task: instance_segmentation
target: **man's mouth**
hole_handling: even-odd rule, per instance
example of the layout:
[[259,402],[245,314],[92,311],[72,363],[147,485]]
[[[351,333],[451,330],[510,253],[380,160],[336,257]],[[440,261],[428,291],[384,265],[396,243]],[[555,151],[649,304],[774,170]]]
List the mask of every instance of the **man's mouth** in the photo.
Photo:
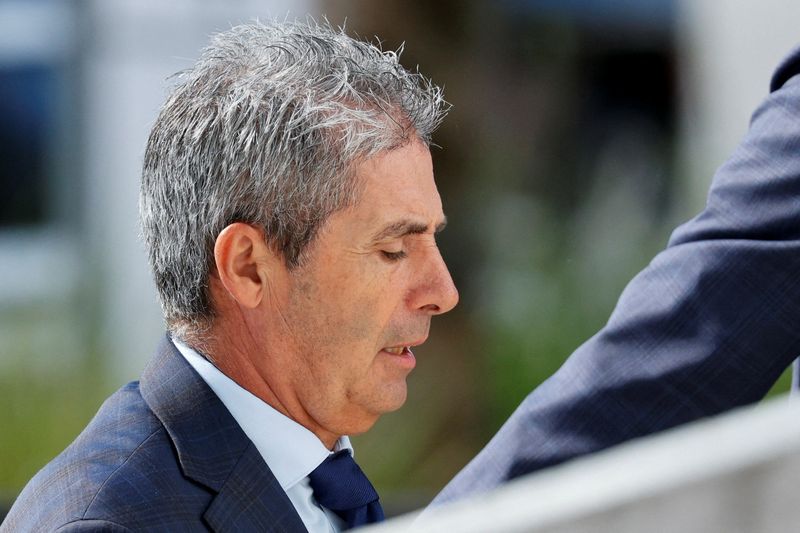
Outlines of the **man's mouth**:
[[408,369],[413,369],[416,363],[415,355],[412,351],[413,347],[423,344],[427,338],[427,334],[421,337],[413,340],[412,341],[404,340],[403,344],[395,345],[382,348],[381,351],[392,358],[390,360],[399,365]]
[[393,355],[402,355],[405,353],[410,353],[410,346],[398,346],[394,347],[387,347],[382,350]]
[[390,361],[394,364],[409,371],[415,367],[416,363],[416,359],[414,354],[412,351],[412,347],[422,344],[425,340],[424,336],[421,339],[399,345],[396,345],[382,348],[381,352],[389,356],[388,362]]

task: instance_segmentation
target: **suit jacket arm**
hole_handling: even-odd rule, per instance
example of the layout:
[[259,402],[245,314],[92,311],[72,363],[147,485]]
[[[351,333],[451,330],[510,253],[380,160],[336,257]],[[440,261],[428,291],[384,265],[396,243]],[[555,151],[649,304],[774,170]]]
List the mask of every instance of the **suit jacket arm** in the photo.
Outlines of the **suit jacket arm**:
[[438,504],[492,488],[509,479],[638,437],[759,400],[800,352],[800,75],[800,48],[787,59],[773,77],[772,92],[754,114],[748,133],[730,158],[715,175],[704,211],[674,232],[668,245],[625,289],[605,328],[575,351],[558,372],[529,395],[483,451],[446,487],[433,503]]

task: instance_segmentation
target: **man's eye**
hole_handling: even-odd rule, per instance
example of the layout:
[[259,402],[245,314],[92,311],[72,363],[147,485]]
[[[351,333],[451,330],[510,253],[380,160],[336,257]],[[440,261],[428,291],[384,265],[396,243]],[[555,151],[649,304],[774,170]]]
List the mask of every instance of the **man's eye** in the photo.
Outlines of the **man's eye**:
[[387,260],[392,261],[398,261],[406,257],[407,255],[405,251],[396,251],[398,252],[384,251],[382,249],[381,253]]

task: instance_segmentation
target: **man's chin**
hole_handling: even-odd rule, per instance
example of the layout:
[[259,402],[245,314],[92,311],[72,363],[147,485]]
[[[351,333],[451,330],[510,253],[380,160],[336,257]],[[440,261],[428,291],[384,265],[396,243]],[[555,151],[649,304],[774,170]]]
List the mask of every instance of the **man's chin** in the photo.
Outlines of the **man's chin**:
[[392,390],[381,391],[384,393],[379,400],[374,403],[367,412],[364,413],[357,424],[350,424],[349,431],[344,431],[343,434],[352,435],[356,435],[364,433],[370,429],[378,420],[381,415],[396,411],[404,405],[407,397],[407,388],[404,379],[401,384],[399,383],[386,386]]
[[382,413],[386,413],[395,411],[401,408],[406,402],[408,392],[406,380],[405,378],[400,378],[386,387],[387,388],[383,391],[384,403],[384,408]]
[[386,407],[381,414],[393,412],[398,410],[406,403],[407,393],[404,387],[403,394],[399,397],[388,403]]

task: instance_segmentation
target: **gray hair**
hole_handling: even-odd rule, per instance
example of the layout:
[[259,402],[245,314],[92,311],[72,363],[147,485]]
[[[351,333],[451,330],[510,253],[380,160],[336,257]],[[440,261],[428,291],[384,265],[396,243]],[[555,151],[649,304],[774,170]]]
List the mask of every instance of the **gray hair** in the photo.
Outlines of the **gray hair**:
[[232,222],[244,222],[263,229],[271,246],[280,252],[289,269],[301,264],[304,250],[330,215],[356,202],[358,189],[352,167],[359,161],[418,139],[430,146],[432,134],[448,110],[440,89],[420,74],[407,71],[397,62],[402,49],[392,52],[348,37],[343,30],[311,21],[240,25],[214,36],[195,66],[179,74],[179,81],[165,103],[150,134],[144,159],[140,201],[141,228],[168,328],[175,335],[186,339],[208,328],[214,315],[207,276],[214,267],[213,245],[220,232]]

